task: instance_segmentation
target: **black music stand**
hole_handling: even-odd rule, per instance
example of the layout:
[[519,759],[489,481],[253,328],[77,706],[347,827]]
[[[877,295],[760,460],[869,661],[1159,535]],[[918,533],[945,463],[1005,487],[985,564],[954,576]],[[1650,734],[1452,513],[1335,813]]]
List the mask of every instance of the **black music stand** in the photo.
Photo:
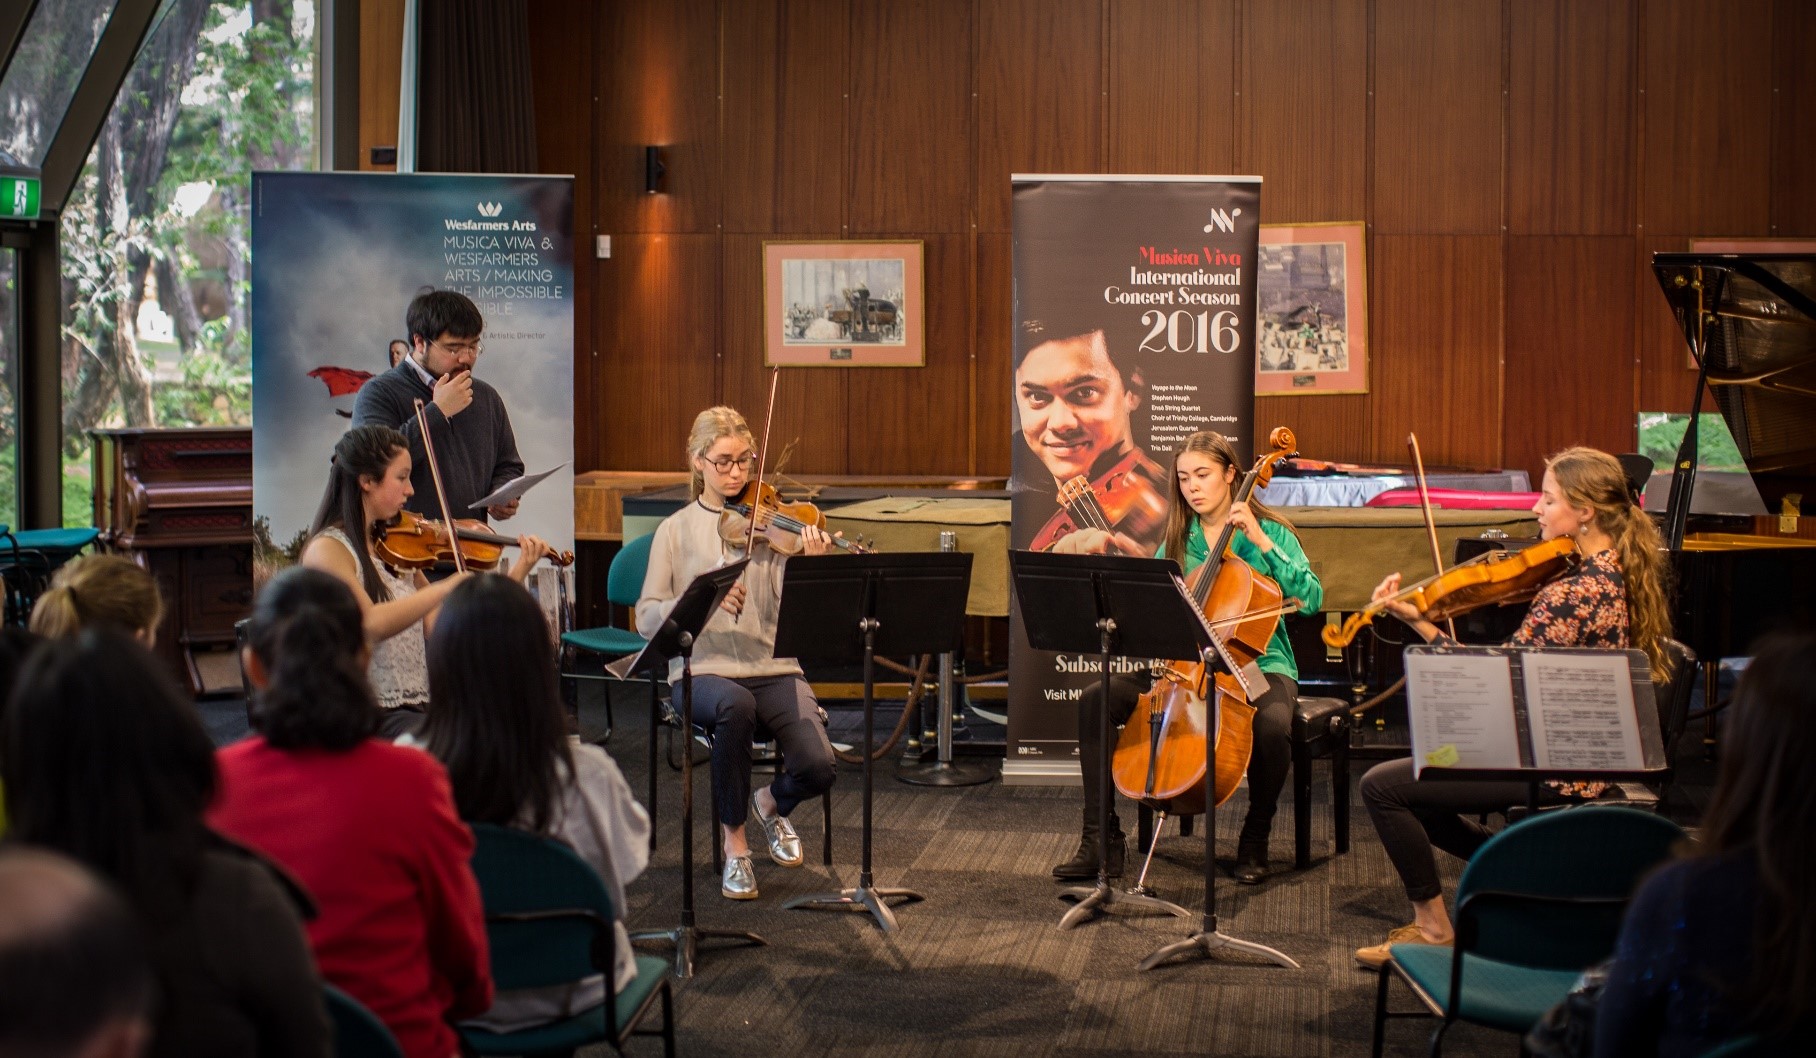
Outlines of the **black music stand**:
[[[652,674],[676,656],[682,659],[680,690],[680,722],[684,733],[689,730],[692,712],[691,657],[693,642],[749,562],[741,560],[697,576],[682,593],[669,615],[643,650],[633,657],[607,667],[621,679],[645,672]],[[632,941],[663,940],[675,945],[674,975],[682,980],[692,977],[698,940],[718,938],[736,940],[752,946],[766,945],[764,938],[746,931],[696,928],[694,900],[692,744],[682,755],[681,797],[682,853],[681,920],[676,928],[631,933]]]
[[874,887],[872,874],[874,658],[877,651],[900,655],[955,651],[961,640],[972,558],[969,553],[922,553],[796,556],[785,567],[775,649],[775,656],[830,663],[862,661],[864,694],[862,854],[858,887],[792,898],[783,907],[868,911],[886,932],[897,928],[889,898],[915,902],[925,898],[913,889]]
[[1197,658],[1202,647],[1198,631],[1203,627],[1173,581],[1179,569],[1171,560],[1118,556],[1080,555],[1014,550],[1010,552],[1012,576],[1030,645],[1037,650],[1098,655],[1101,694],[1100,733],[1105,752],[1099,761],[1080,761],[1080,766],[1098,768],[1102,777],[1100,800],[1099,870],[1094,887],[1067,887],[1058,896],[1077,903],[1062,916],[1057,928],[1063,931],[1120,903],[1153,908],[1184,918],[1191,914],[1181,906],[1143,893],[1117,890],[1108,883],[1108,823],[1113,796],[1109,762],[1111,753],[1109,720],[1110,658]]

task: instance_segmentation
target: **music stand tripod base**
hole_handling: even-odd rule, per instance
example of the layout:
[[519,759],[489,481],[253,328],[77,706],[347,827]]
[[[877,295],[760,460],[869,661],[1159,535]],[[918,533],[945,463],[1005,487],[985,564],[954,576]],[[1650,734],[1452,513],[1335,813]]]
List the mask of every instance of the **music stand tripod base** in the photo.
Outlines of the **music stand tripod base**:
[[695,958],[700,942],[717,939],[735,940],[742,946],[767,946],[767,941],[754,933],[744,931],[701,929],[688,924],[669,929],[633,932],[630,936],[632,943],[661,941],[674,945],[673,975],[680,980],[693,977]]
[[904,903],[920,902],[926,898],[920,893],[906,888],[862,886],[855,888],[848,888],[835,893],[814,894],[793,898],[783,904],[784,909],[842,910],[868,912],[885,932],[895,932],[897,923],[888,900],[898,898]]
[[1220,948],[1238,951],[1264,958],[1285,968],[1297,969],[1301,966],[1290,957],[1268,946],[1223,935],[1214,928],[1189,935],[1186,939],[1166,946],[1150,954],[1137,965],[1140,971],[1153,969],[1177,955],[1196,952],[1209,957]]

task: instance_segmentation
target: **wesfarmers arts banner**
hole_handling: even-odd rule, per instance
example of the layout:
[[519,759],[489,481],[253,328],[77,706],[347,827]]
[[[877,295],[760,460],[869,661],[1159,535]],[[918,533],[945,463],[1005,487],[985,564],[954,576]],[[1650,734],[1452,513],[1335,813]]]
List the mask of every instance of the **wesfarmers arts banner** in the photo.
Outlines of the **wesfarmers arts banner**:
[[[1255,309],[1260,177],[1015,176],[1013,191],[1014,361],[1012,407],[1012,545],[1037,550],[1103,550],[1107,537],[1117,551],[1151,555],[1160,545],[1174,449],[1197,430],[1215,429],[1230,437],[1246,460],[1252,453]],[[1083,688],[1100,677],[1097,657],[1043,653],[1029,647],[1018,606],[1011,617],[1007,782],[1069,782],[1078,774],[1075,701]],[[1129,508],[1111,535],[1093,532],[1060,500],[1061,488],[1082,479],[1106,509]]]
[[573,191],[570,177],[273,172],[253,174],[252,303],[255,516],[266,520],[272,540],[281,548],[308,529],[327,482],[332,447],[348,425],[359,385],[392,367],[386,347],[393,338],[407,340],[405,310],[423,288],[455,290],[472,298],[484,316],[483,351],[473,375],[498,389],[528,475],[570,463],[524,495],[518,515],[494,526],[501,534],[535,533],[562,550],[573,547]]

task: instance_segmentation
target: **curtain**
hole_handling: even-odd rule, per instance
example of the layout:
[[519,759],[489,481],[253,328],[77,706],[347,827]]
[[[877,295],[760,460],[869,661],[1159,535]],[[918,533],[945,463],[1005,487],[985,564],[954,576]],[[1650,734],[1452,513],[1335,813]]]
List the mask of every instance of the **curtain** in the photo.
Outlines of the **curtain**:
[[531,83],[527,0],[425,0],[420,6],[418,170],[423,172],[534,173],[537,167],[534,110]]

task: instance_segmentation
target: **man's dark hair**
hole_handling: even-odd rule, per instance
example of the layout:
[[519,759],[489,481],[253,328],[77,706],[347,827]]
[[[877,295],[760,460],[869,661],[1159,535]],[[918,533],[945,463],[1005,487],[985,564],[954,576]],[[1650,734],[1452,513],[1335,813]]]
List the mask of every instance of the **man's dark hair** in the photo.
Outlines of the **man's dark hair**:
[[485,328],[483,316],[475,304],[464,295],[453,291],[426,289],[418,294],[409,305],[406,315],[407,332],[412,343],[420,336],[425,342],[435,341],[445,334],[458,338],[477,338]]
[[155,987],[150,960],[138,922],[120,897],[82,866],[47,851],[16,844],[0,847],[0,1053],[13,1058],[57,1058],[76,1053],[106,1025],[126,1020],[148,1020]]

